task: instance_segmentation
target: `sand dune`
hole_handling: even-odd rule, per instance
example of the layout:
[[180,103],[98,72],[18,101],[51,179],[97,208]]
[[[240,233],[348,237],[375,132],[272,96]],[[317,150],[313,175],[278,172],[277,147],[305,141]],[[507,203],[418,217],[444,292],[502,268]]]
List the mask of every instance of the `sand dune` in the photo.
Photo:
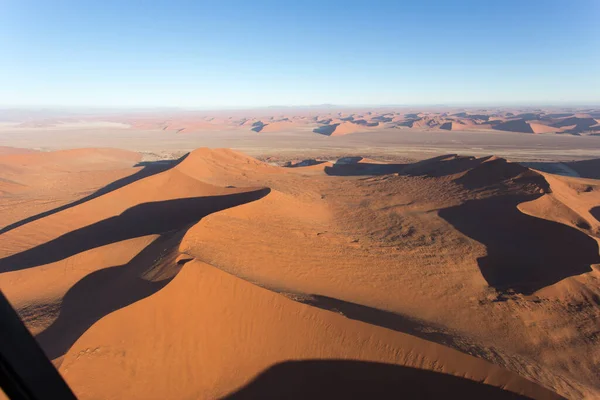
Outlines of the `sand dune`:
[[[195,223],[208,213],[256,199],[266,194],[265,190],[222,188],[203,183],[175,169],[172,169],[131,183],[123,187],[16,227],[3,234],[2,250],[4,257],[0,261],[0,270],[6,272],[0,276],[1,285],[9,287],[5,292],[15,294],[9,298],[24,314],[31,313],[26,319],[51,358],[59,358],[83,331],[104,314],[100,311],[93,313],[81,305],[104,304],[102,310],[109,312],[114,309],[101,300],[108,295],[115,301],[128,304],[134,300],[118,300],[112,280],[131,282],[118,274],[132,274],[131,270],[148,271],[152,265],[151,259],[162,252],[164,248],[151,249],[175,231],[185,232],[189,225]],[[78,289],[85,296],[73,302],[75,309],[70,318],[65,316],[66,301],[74,290],[95,274],[100,274],[103,284],[93,283],[87,289]],[[124,282],[123,292],[136,300],[152,292],[137,292]],[[52,281],[57,283],[49,287],[45,284]],[[133,272],[136,280],[141,279]]]
[[549,186],[550,191],[533,202],[520,204],[518,208],[530,214],[549,220],[558,220],[562,223],[584,231],[591,236],[597,235],[600,239],[600,222],[596,220],[590,212],[596,205],[600,203],[600,182],[592,179],[572,178],[559,176],[546,173],[541,173]]
[[465,113],[459,113],[458,116],[448,117],[444,115],[429,115],[411,119],[399,123],[398,126],[402,126],[419,129],[437,129],[457,131],[474,130],[481,130],[490,129],[491,125],[487,123],[489,117],[485,118],[479,115],[469,116]]
[[545,125],[541,123],[531,122],[529,122],[529,126],[531,127],[532,132],[537,134],[540,133],[550,133],[558,131],[554,128],[550,126]]
[[479,124],[470,119],[466,120],[457,121],[449,122],[445,122],[439,126],[440,129],[460,131],[467,130],[487,129],[491,129],[491,125],[487,124]]
[[539,117],[539,115],[527,115],[530,119],[524,118],[507,120],[493,125],[493,129],[498,130],[505,131],[529,133],[539,134],[546,133],[554,133],[564,131],[555,125],[549,125],[548,122],[541,121],[533,118]]
[[[534,398],[578,398],[599,396],[596,363],[600,349],[595,321],[600,317],[598,276],[600,227],[596,181],[541,173],[497,157],[442,156],[415,163],[389,164],[362,157],[341,157],[337,161],[285,168],[272,166],[232,150],[200,148],[164,170],[114,186],[91,197],[14,225],[3,233],[0,248],[0,286],[80,398],[167,398],[264,397],[275,380],[271,394],[305,396],[318,384],[327,393],[360,393],[369,384],[395,391],[402,387],[413,396],[439,396],[442,390],[454,390],[463,397],[509,398],[518,393]],[[115,163],[131,173],[130,154],[87,150],[44,156],[66,170],[99,170]],[[6,164],[6,174],[30,176],[29,170],[52,164],[33,160]]]
[[368,130],[368,124],[361,124],[349,121],[343,121],[345,122],[336,123],[322,126],[318,128],[314,129],[314,132],[328,136],[341,136],[349,134]]
[[563,129],[571,133],[579,133],[589,131],[600,131],[600,128],[593,127],[599,123],[595,119],[588,116],[575,116],[561,119],[553,124],[552,126]]
[[529,133],[535,133],[531,125],[524,119],[514,119],[516,120],[511,120],[498,124],[494,125],[493,129],[504,131],[516,132]]
[[3,197],[0,206],[0,224],[3,228],[2,232],[13,223],[73,202],[92,194],[109,185],[116,186],[129,182],[152,173],[158,169],[153,166],[137,166],[141,158],[138,153],[114,149],[77,149],[52,152],[11,152],[11,154],[0,155],[0,191]]
[[[318,360],[339,359],[383,362],[463,377],[537,398],[554,398],[551,393],[525,380],[482,361],[416,338],[348,319],[338,314],[303,305],[234,277],[206,264],[193,262],[185,265],[174,281],[156,295],[104,318],[81,337],[65,357],[61,371],[79,398],[101,397],[106,398],[215,398],[225,396],[246,384],[259,373],[280,362],[290,360]],[[102,373],[106,382],[90,381],[89,377]],[[503,399],[502,392],[482,388],[481,390]],[[464,390],[464,396],[477,392],[478,388]]]

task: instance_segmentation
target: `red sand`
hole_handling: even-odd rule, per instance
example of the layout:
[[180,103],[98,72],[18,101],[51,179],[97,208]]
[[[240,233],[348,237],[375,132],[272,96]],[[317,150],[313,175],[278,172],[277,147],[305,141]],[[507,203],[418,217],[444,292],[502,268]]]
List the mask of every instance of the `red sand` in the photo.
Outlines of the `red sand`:
[[[597,374],[600,344],[595,323],[600,317],[598,256],[600,190],[597,181],[539,173],[497,157],[484,158],[445,156],[412,164],[390,165],[363,158],[356,163],[325,163],[299,168],[277,168],[232,150],[197,149],[178,165],[7,230],[0,244],[0,286],[79,398],[211,398],[248,393],[264,397],[268,388],[279,393],[293,386],[288,380],[301,375],[313,381],[326,370],[332,380],[318,383],[328,393],[341,393],[351,385],[332,378],[338,370],[380,385],[399,385],[417,397],[427,386],[456,391],[457,397],[502,398],[513,392],[536,398],[592,398],[600,395]],[[18,162],[1,161],[5,172],[26,182],[39,182],[44,174],[86,171],[86,188],[102,182],[94,173],[122,165],[131,174],[134,153],[87,149],[67,152],[21,154]],[[25,190],[21,201],[31,199]]]

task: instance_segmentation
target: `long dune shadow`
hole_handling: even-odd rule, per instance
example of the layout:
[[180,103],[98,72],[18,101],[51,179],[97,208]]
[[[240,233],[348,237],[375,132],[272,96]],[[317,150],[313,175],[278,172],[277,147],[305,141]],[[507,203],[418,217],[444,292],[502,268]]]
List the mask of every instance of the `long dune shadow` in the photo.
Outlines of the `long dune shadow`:
[[287,166],[287,168],[294,168],[310,166],[326,163],[326,161],[320,160],[310,159],[306,159],[301,161]]
[[401,175],[410,176],[441,177],[458,174],[475,168],[483,164],[491,158],[487,157],[478,158],[470,156],[459,156],[455,154],[447,154],[420,161],[409,165],[401,171]]
[[313,132],[316,133],[327,136],[331,136],[335,130],[335,129],[341,124],[338,123],[334,124],[322,126],[314,129],[313,128]]
[[596,206],[598,207],[595,207],[590,210],[590,214],[599,222],[600,222],[600,206]]
[[465,235],[485,245],[487,249],[487,255],[477,259],[481,273],[489,285],[500,290],[512,289],[520,293],[529,294],[568,277],[591,271],[590,265],[600,262],[597,242],[577,229],[558,223],[526,215],[517,209],[518,204],[535,199],[538,195],[508,195],[499,197],[467,201],[461,205],[440,210],[438,214]]
[[347,360],[303,360],[282,362],[267,369],[239,390],[225,397],[229,400],[250,399],[398,399],[430,399],[451,398],[474,399],[523,399],[527,397],[492,386],[451,375],[420,369],[382,363]]
[[342,313],[346,318],[357,320],[389,329],[408,334],[433,342],[449,346],[454,347],[455,341],[451,335],[438,331],[433,331],[431,327],[420,322],[395,313],[378,309],[371,307],[321,295],[312,295],[306,300],[302,300],[303,303],[326,310]]
[[[161,235],[126,264],[96,271],[86,276],[68,290],[62,301],[58,318],[47,328],[36,336],[37,341],[50,359],[55,359],[64,355],[73,344],[86,330],[103,317],[157,292],[169,283],[182,266],[175,262],[176,249],[187,229]],[[168,274],[164,279],[157,281],[152,281],[141,278],[151,268],[156,260],[165,257],[170,264]]]
[[330,167],[325,167],[325,173],[334,176],[370,176],[377,175],[398,174],[406,176],[415,176],[440,177],[460,173],[478,166],[487,161],[489,157],[482,158],[468,157],[462,157],[451,154],[447,154],[409,164],[381,164],[354,162],[349,162],[337,163]]
[[90,249],[133,238],[154,234],[160,234],[181,228],[186,225],[198,221],[206,215],[225,209],[260,199],[270,192],[269,187],[255,191],[217,196],[209,196],[144,203],[128,209],[121,214],[70,232],[46,243],[37,246],[31,249],[0,259],[0,272],[14,271],[55,262]]
[[586,160],[569,162],[565,164],[575,170],[581,177],[585,178],[596,179],[600,179],[600,158]]
[[150,162],[140,162],[133,167],[143,167],[141,170],[129,176],[122,178],[103,187],[91,194],[73,202],[64,205],[26,218],[22,220],[15,222],[0,229],[0,234],[3,234],[26,224],[54,214],[86,202],[103,195],[123,187],[139,180],[165,171],[175,166],[184,160],[187,156],[187,154],[176,160],[165,160]]
[[359,162],[364,158],[360,157],[344,157],[331,166],[324,167],[324,171],[327,175],[334,176],[363,176],[384,175],[398,173],[408,164],[385,164],[365,163]]

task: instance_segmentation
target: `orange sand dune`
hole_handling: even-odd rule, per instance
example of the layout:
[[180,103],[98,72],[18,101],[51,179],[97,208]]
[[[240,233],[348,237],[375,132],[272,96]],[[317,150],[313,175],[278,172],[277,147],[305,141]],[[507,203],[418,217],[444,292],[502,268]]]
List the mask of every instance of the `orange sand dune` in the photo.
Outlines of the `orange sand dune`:
[[[243,192],[252,189],[230,189],[217,187],[201,182],[177,169],[172,169],[135,182],[120,189],[38,220],[12,230],[4,234],[3,241],[4,246],[0,248],[0,254],[5,253],[10,249],[17,250],[24,250],[56,238],[88,225],[100,222],[108,218],[116,217],[133,207],[144,203],[196,198],[202,196],[215,196]],[[0,262],[0,266],[9,264]]]
[[594,131],[598,131],[598,129],[593,127],[597,124],[597,120],[588,116],[572,116],[574,117],[563,118],[551,125],[557,128],[562,128],[562,130],[571,133],[578,133]]
[[557,221],[584,231],[591,236],[595,236],[600,239],[600,222],[589,212],[596,206],[600,204],[600,184],[597,180],[566,177],[540,172],[549,185],[550,192],[532,202],[519,204],[519,208],[529,214],[545,219]]
[[[13,294],[10,301],[25,314],[32,310],[33,314],[27,318],[31,330],[38,333],[37,337],[51,359],[60,358],[78,336],[94,322],[117,305],[122,306],[144,297],[159,289],[173,276],[173,272],[159,272],[159,279],[154,283],[156,271],[162,269],[163,263],[178,257],[177,246],[188,227],[209,213],[259,198],[266,194],[265,190],[222,188],[204,183],[173,169],[133,183],[125,187],[14,229],[4,234],[2,252],[11,254],[0,260],[0,270],[6,272],[0,276],[0,285],[10,287],[5,292]],[[111,302],[102,301],[105,296],[110,296]],[[53,280],[57,282],[52,286],[45,285]]]
[[[79,398],[120,398],[137,399],[160,398],[217,398],[225,396],[249,383],[257,374],[278,363],[290,360],[356,360],[401,365],[423,371],[429,370],[486,383],[484,386],[471,385],[457,396],[472,396],[476,393],[494,398],[511,397],[491,385],[534,398],[559,398],[550,392],[513,374],[480,360],[414,337],[345,318],[341,315],[298,303],[232,276],[202,262],[192,262],[185,265],[179,275],[163,290],[151,297],[103,318],[80,338],[65,357],[61,371]],[[103,380],[90,380],[89,376],[101,376]],[[271,397],[267,391],[258,397]],[[408,387],[415,383],[406,381]]]
[[446,122],[440,125],[440,129],[449,130],[461,130],[465,125],[458,122]]
[[518,119],[516,120],[511,120],[498,124],[494,125],[493,129],[504,131],[516,132],[531,133],[535,133],[531,125],[523,119]]
[[327,125],[322,126],[314,130],[315,133],[319,133],[328,136],[341,136],[354,133],[368,131],[370,128],[364,125],[363,125],[348,121],[338,122]]
[[[497,250],[488,258],[495,266],[483,270],[488,285],[508,285],[528,291],[539,287],[536,281],[545,274],[549,285],[567,276],[565,257],[580,257],[583,263],[598,263],[598,246],[584,235],[561,228],[558,224],[532,224],[531,217],[522,217],[512,211],[516,204],[511,196],[494,199],[496,188],[514,180],[506,191],[527,189],[525,193],[514,198],[517,202],[538,196],[547,186],[542,177],[520,166],[493,157],[486,160],[452,158],[433,162],[410,170],[409,174],[417,177],[402,177],[373,180],[365,186],[339,180],[334,188],[316,184],[316,193],[303,192],[303,200],[313,212],[296,212],[296,205],[280,192],[296,186],[277,183],[277,175],[270,176],[270,186],[279,188],[260,201],[211,215],[189,231],[181,245],[183,251],[231,273],[268,286],[294,292],[323,294],[330,297],[422,318],[430,319],[455,329],[475,323],[466,320],[487,320],[479,334],[488,338],[503,324],[514,324],[508,316],[501,321],[485,312],[485,305],[475,318],[472,309],[456,312],[471,294],[486,299],[486,283],[476,265],[459,261],[464,251],[471,252],[474,260],[485,254],[485,250],[463,249],[462,240],[447,226],[429,213],[431,209],[449,209],[440,215],[454,224],[473,215],[474,221],[498,215],[495,224],[510,223],[504,228],[523,232],[519,239],[528,242],[530,237],[544,237],[532,248],[536,258],[549,246],[555,246],[556,251],[549,255],[557,269],[551,276],[546,270],[549,264],[525,256],[532,269],[526,275],[506,270],[508,281],[496,278],[496,266],[513,263],[523,256],[518,253],[504,259],[511,245],[500,241],[501,236],[486,238],[483,233],[466,226],[460,229]],[[461,286],[462,290],[451,295],[443,309],[435,299],[443,280],[448,287]],[[582,242],[565,253],[552,239],[560,236]],[[525,349],[509,338],[496,344],[509,352],[521,352]],[[469,190],[486,190],[490,198],[467,202]],[[340,206],[338,193],[354,193],[356,203]],[[411,286],[420,281],[421,293],[397,289]],[[440,278],[422,282],[423,269]],[[434,237],[428,240],[431,230],[445,238],[443,245]],[[239,244],[235,253],[227,249],[230,239]],[[338,174],[343,165],[329,169],[325,167],[325,173]],[[557,379],[544,376],[548,371],[538,370],[536,379]],[[538,340],[535,351],[548,354],[553,350],[541,348]],[[431,264],[423,261],[424,254],[431,254]],[[581,273],[591,270],[584,267],[570,273]],[[364,262],[369,263],[369,272],[364,276]],[[535,335],[546,336],[552,332],[536,331]],[[310,253],[286,249],[313,249]],[[345,261],[341,264],[335,262],[342,254]],[[376,263],[368,262],[373,256],[381,260]],[[385,197],[379,198],[373,193],[388,193]],[[421,174],[440,178],[420,178]],[[554,380],[557,389],[564,384]],[[230,176],[227,183],[236,182]],[[199,244],[202,251],[193,250]],[[515,327],[514,335],[522,329]],[[246,258],[239,254],[253,254]],[[421,248],[417,254],[411,250]],[[461,207],[452,206],[465,202]]]
[[361,131],[366,129],[362,126],[351,122],[343,122],[338,125],[330,136],[338,136],[345,135]]
[[529,126],[530,126],[532,131],[537,134],[540,133],[550,133],[555,132],[558,130],[557,129],[550,126],[539,123],[531,122],[529,122]]
[[[232,150],[202,148],[163,171],[133,181],[53,213],[25,222],[3,233],[0,248],[0,286],[80,398],[211,398],[230,395],[264,397],[265,382],[277,381],[276,394],[293,386],[295,377],[313,380],[322,373],[361,377],[389,388],[398,383],[388,375],[409,380],[407,392],[417,395],[430,386],[462,390],[463,397],[504,397],[515,391],[536,398],[555,398],[551,391],[570,398],[598,397],[597,364],[600,353],[596,322],[600,316],[598,303],[600,201],[594,181],[547,175],[497,157],[474,158],[450,155],[410,164],[386,164],[355,156],[305,167],[285,168],[272,166]],[[341,381],[332,378],[326,388],[334,392]],[[61,161],[77,158],[77,152]]]
[[439,126],[440,129],[460,131],[463,130],[490,129],[491,129],[491,125],[487,124],[478,124],[471,120],[467,119],[462,119],[464,120],[450,122],[446,122]]
[[[55,320],[60,309],[59,305],[66,293],[79,281],[94,271],[125,264],[131,260],[133,256],[151,243],[158,236],[152,235],[126,240],[91,249],[61,260],[34,268],[4,273],[0,277],[0,283],[5,294],[11,301],[14,307],[25,312],[22,316],[25,320],[33,334],[38,334],[50,326]],[[30,313],[26,310],[34,310],[38,307],[45,307],[45,312],[42,318],[34,312]]]
[[29,152],[0,155],[0,192],[4,196],[0,205],[0,227],[6,227],[24,218],[64,206],[83,197],[95,193],[109,185],[118,186],[152,173],[157,168],[136,166],[142,157],[137,153],[114,149],[78,149],[49,152]]
[[554,126],[547,125],[547,124],[537,120],[516,119],[514,120],[510,120],[494,125],[493,129],[505,131],[531,133],[539,134],[544,133],[549,133],[560,132],[562,129],[557,128],[556,125]]

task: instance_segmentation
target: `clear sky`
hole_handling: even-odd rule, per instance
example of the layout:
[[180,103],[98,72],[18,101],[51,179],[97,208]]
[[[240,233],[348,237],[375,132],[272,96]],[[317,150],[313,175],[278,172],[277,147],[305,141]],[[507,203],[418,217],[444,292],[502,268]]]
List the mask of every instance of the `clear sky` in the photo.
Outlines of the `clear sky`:
[[600,0],[471,0],[465,1],[435,0],[343,1],[331,0],[229,1],[41,0],[0,0],[0,106],[199,107],[204,108],[323,104],[354,105],[405,104],[527,104],[600,103]]

